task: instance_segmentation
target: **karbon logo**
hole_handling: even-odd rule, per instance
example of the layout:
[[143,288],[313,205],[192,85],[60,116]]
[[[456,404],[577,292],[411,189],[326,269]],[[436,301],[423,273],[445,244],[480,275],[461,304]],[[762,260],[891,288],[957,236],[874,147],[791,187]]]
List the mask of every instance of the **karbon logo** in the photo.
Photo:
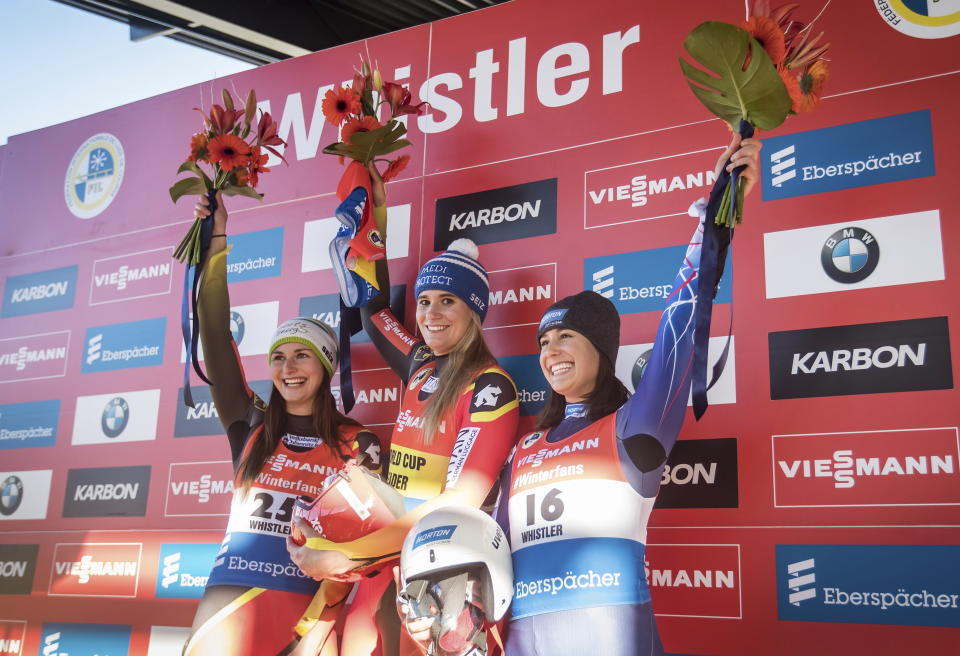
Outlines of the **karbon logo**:
[[150,466],[108,467],[69,470],[63,508],[63,517],[145,516],[150,474]]
[[654,508],[737,508],[738,504],[737,438],[717,438],[713,439],[690,439],[677,441],[661,474],[661,485]]
[[107,133],[101,133],[88,138],[76,151],[68,167],[64,184],[64,194],[67,207],[74,216],[83,219],[91,219],[107,209],[118,192],[123,179],[125,162],[123,147],[116,137]]
[[78,265],[34,273],[7,277],[3,299],[2,317],[20,316],[36,313],[71,308],[74,303]]
[[557,178],[544,180],[452,197],[438,199],[436,203],[436,218],[434,238],[434,250],[443,250],[454,240],[461,237],[468,237],[478,244],[506,241],[555,233],[557,213]]
[[778,399],[938,389],[951,389],[953,385],[947,317],[919,319],[770,333],[768,337],[770,357],[771,399]]
[[35,544],[2,544],[0,548],[0,594],[31,594],[39,546]]

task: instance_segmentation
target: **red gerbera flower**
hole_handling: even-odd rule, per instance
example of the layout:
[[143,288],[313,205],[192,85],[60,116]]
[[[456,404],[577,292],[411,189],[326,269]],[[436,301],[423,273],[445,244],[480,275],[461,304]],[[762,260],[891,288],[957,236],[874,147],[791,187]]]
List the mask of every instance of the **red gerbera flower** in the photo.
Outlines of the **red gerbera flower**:
[[351,88],[340,87],[336,91],[330,90],[326,93],[322,103],[322,111],[326,119],[332,124],[339,127],[351,114],[358,115],[361,113],[361,107],[360,96]]
[[381,127],[376,118],[372,116],[365,116],[360,119],[350,119],[343,127],[341,133],[342,142],[351,143],[351,136],[358,132],[367,132]]
[[800,112],[801,93],[799,83],[796,74],[789,70],[778,71],[792,103],[791,110],[795,114]]
[[798,78],[798,84],[800,92],[800,97],[799,110],[804,112],[811,111],[820,101],[823,91],[824,84],[829,73],[827,65],[824,60],[817,60],[808,67]]
[[204,162],[207,151],[207,136],[203,133],[196,133],[191,138],[190,149],[191,151],[187,161],[196,161],[199,159]]
[[210,140],[208,144],[209,155],[207,160],[211,163],[219,163],[221,169],[230,170],[247,165],[251,154],[248,144],[238,137],[230,134],[221,134]]
[[391,162],[383,173],[382,178],[384,182],[387,182],[398,175],[408,164],[410,159],[410,155],[402,155]]
[[[769,18],[761,16],[753,16],[741,26],[756,40],[762,45],[774,65],[779,68],[783,62],[786,52],[784,35],[777,23]],[[748,54],[745,66],[750,62],[750,55]]]

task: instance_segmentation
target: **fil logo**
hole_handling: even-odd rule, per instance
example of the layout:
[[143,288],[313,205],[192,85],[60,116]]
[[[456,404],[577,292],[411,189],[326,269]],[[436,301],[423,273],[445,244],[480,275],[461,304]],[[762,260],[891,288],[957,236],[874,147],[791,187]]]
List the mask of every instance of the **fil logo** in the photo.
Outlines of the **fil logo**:
[[789,564],[788,563],[787,570],[789,577],[787,581],[788,588],[792,591],[789,594],[789,603],[795,606],[799,606],[801,602],[816,597],[816,587],[811,587],[807,588],[803,587],[815,583],[816,579],[813,571],[815,564],[815,559],[811,558],[809,559]]
[[88,365],[93,363],[100,359],[103,335],[101,333],[95,335],[88,340],[87,356],[86,361]]
[[608,299],[614,297],[614,280],[613,276],[614,272],[614,265],[598,270],[592,274],[593,284],[593,291]]
[[796,162],[794,145],[791,145],[770,154],[772,178],[770,183],[775,187],[779,188],[783,183],[796,177]]
[[181,552],[175,552],[165,557],[163,561],[162,578],[161,584],[163,588],[167,588],[171,585],[177,583],[180,569]]
[[61,635],[60,632],[56,632],[49,635],[45,638],[42,652],[42,656],[67,656],[66,654],[62,655],[59,654],[59,643]]

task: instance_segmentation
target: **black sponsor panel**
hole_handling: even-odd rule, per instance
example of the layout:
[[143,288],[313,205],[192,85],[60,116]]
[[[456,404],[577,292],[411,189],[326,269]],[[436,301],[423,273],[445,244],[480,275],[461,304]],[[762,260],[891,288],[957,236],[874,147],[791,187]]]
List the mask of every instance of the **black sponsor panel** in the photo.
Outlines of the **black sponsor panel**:
[[680,440],[676,443],[664,468],[659,492],[654,508],[738,508],[737,438]]
[[557,178],[552,178],[533,182],[452,197],[437,199],[433,250],[442,251],[455,239],[463,237],[469,238],[478,244],[506,241],[555,233],[557,212]]
[[39,544],[2,544],[0,548],[0,594],[31,594]]
[[770,361],[771,399],[780,399],[943,389],[951,389],[953,384],[947,316],[918,319],[778,332],[768,334]]
[[145,516],[150,476],[150,466],[140,466],[69,469],[62,517]]
[[[184,437],[218,435],[225,432],[213,401],[209,386],[190,386],[194,402],[194,408],[179,402],[176,405],[176,414],[174,430],[174,437]],[[273,385],[271,380],[249,381],[248,386],[265,401],[269,401]],[[178,390],[178,401],[183,399],[183,387]]]

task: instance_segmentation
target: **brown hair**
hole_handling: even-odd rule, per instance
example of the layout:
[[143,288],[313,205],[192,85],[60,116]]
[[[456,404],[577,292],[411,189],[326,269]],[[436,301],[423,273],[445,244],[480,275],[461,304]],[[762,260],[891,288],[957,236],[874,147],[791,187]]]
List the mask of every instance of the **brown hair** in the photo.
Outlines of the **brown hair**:
[[457,402],[462,392],[481,368],[497,362],[484,341],[479,316],[474,312],[470,312],[471,320],[463,337],[449,354],[448,359],[439,377],[438,389],[429,400],[424,413],[423,440],[426,444],[431,444],[436,435],[443,417]]
[[[239,486],[248,489],[255,481],[266,461],[274,451],[286,430],[287,413],[285,401],[274,385],[264,417],[262,428],[262,435],[257,435],[253,444],[238,466],[236,478]],[[332,456],[341,458],[349,452],[349,443],[340,436],[340,427],[345,426],[361,426],[358,422],[340,413],[331,392],[329,375],[325,370],[322,382],[314,398],[311,415],[312,425],[318,437],[323,438],[325,446]]]
[[[593,389],[584,400],[587,410],[587,416],[591,421],[595,421],[614,412],[626,402],[630,395],[628,391],[616,376],[613,365],[605,354],[599,353],[598,370]],[[552,428],[560,423],[565,417],[566,398],[562,395],[552,390],[551,395],[538,417],[536,429],[541,430]]]

